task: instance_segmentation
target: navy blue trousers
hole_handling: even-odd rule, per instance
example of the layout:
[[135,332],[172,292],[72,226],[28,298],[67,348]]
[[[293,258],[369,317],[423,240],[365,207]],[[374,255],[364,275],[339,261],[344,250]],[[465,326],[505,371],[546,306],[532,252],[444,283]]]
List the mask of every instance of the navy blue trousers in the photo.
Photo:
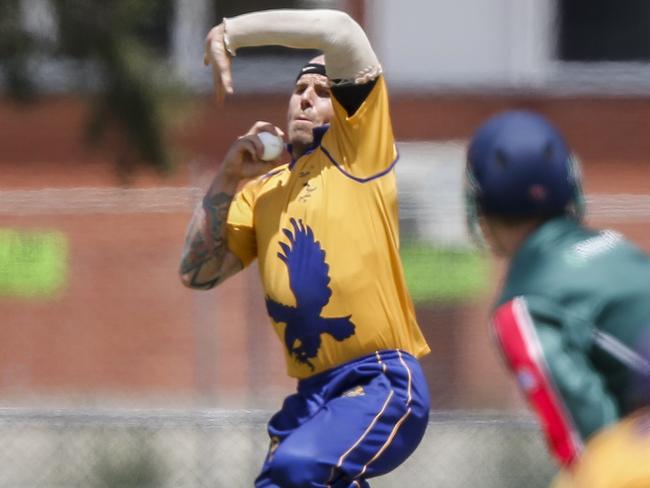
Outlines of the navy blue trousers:
[[255,483],[256,488],[365,488],[370,486],[366,480],[389,472],[406,460],[419,444],[427,427],[429,408],[429,395],[425,379],[418,361],[403,351],[387,350],[357,359],[299,382],[297,392],[285,399],[282,409],[271,418],[268,427],[271,444],[261,473]]

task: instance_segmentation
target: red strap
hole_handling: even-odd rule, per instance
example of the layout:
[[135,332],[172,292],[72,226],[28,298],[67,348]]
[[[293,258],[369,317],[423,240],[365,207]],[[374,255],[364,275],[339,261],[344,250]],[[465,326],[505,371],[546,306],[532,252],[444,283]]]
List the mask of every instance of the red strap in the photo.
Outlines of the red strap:
[[562,464],[569,464],[575,460],[581,449],[581,441],[576,431],[550,376],[544,359],[542,347],[534,327],[524,299],[519,297],[499,307],[493,317],[493,328],[509,367],[515,375],[521,389],[536,412],[543,426],[551,451]]

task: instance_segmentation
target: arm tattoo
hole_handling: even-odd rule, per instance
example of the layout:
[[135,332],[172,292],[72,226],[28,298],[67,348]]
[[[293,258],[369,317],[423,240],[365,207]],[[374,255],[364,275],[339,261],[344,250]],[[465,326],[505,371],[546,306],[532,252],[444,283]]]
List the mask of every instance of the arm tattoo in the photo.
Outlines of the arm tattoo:
[[[205,195],[201,207],[197,209],[190,225],[181,262],[180,271],[181,275],[190,277],[189,286],[193,288],[208,289],[214,287],[221,281],[220,270],[224,257],[228,251],[226,240],[227,216],[230,204],[234,196],[226,193],[218,193],[214,195]],[[215,270],[215,274],[199,279],[201,272],[207,263]]]

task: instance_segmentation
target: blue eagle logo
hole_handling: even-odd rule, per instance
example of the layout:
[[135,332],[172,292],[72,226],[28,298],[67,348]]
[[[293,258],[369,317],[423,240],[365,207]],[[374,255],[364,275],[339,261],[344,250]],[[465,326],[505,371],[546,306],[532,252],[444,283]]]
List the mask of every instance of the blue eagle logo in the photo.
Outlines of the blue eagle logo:
[[327,318],[321,317],[322,310],[329,302],[332,292],[330,288],[329,266],[325,260],[326,253],[315,238],[311,228],[292,218],[290,222],[294,230],[282,229],[283,234],[289,239],[289,244],[279,242],[282,251],[276,255],[287,265],[290,287],[296,300],[296,307],[284,305],[266,297],[266,305],[268,313],[275,322],[286,324],[284,341],[288,351],[298,362],[308,365],[313,372],[315,368],[310,359],[316,357],[321,345],[321,334],[328,334],[338,341],[343,341],[354,334],[355,326],[350,319],[351,315],[343,317]]

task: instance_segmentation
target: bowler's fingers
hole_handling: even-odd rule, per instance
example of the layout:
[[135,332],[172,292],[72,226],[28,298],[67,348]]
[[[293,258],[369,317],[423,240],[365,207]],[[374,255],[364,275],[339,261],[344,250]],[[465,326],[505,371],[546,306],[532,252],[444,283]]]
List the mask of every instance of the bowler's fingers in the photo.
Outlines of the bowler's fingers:
[[231,70],[231,62],[230,57],[225,47],[224,32],[223,24],[219,24],[210,31],[206,37],[205,46],[204,64],[211,65],[213,76],[215,97],[220,105],[222,104],[226,94],[230,94],[234,93]]
[[274,168],[274,164],[261,160],[261,157],[264,151],[262,143],[256,135],[249,135],[241,137],[239,141],[242,145],[242,149],[249,156],[242,167],[243,178],[252,178],[268,172]]
[[284,132],[278,127],[268,122],[262,121],[257,121],[251,128],[247,133],[247,135],[254,135],[258,134],[262,132],[268,132],[276,135],[281,138],[284,138]]
[[240,137],[238,141],[242,146],[242,151],[248,153],[250,157],[253,162],[262,162],[261,158],[264,152],[264,147],[261,141],[256,134],[250,134]]
[[213,90],[213,95],[218,107],[222,107],[225,99],[225,95],[221,80],[220,75],[218,68],[215,63],[211,63],[211,65],[214,83]]

